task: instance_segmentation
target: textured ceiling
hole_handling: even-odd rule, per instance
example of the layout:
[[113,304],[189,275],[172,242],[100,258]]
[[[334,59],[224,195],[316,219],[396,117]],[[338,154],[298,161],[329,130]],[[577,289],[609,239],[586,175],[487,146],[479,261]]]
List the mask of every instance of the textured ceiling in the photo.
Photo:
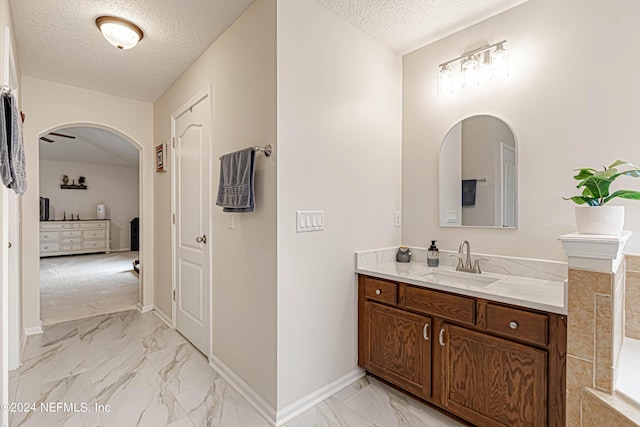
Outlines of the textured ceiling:
[[[155,101],[214,40],[251,4],[251,0],[10,0],[15,34],[23,73],[34,77],[150,102]],[[528,0],[314,0],[371,36],[403,54],[409,52]],[[95,19],[102,15],[113,15],[128,19],[144,29],[144,37],[138,46],[129,50],[118,50],[103,39],[95,24]]]
[[314,0],[371,36],[402,54],[405,54],[456,32],[527,1],[528,0]]
[[55,131],[61,134],[76,136],[76,140],[48,134],[44,136],[55,142],[49,143],[40,139],[40,159],[97,164],[127,167],[138,167],[138,150],[127,141],[114,133],[101,129],[89,127],[70,127]]
[[[38,78],[146,101],[155,101],[214,40],[221,35],[248,6],[252,0],[33,0],[11,0],[10,4],[21,66],[24,74]],[[130,20],[143,29],[145,38],[135,48],[128,50],[119,50],[110,45],[102,36],[95,24],[95,19],[102,15],[114,15]]]

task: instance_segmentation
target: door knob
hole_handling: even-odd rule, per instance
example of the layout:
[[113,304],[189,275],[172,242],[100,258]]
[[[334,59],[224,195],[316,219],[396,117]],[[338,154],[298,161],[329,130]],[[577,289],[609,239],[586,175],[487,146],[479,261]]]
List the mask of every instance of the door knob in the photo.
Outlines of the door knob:
[[206,245],[207,240],[206,235],[202,235],[204,236],[200,236],[196,237],[196,242],[199,243],[205,243]]

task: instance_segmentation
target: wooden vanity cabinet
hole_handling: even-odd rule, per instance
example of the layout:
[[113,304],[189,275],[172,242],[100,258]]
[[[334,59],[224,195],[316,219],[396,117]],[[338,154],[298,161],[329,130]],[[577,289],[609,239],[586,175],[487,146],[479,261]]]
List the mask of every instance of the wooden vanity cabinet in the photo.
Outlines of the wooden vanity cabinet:
[[550,426],[564,426],[565,405],[566,316],[522,308],[476,298],[360,275],[359,282],[359,366],[410,393],[478,426]]

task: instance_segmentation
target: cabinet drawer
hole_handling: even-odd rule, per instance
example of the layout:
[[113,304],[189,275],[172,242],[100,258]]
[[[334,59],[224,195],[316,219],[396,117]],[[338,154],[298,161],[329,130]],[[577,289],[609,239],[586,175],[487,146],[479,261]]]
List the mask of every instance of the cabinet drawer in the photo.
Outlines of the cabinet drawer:
[[70,230],[68,231],[63,231],[62,234],[63,238],[80,237],[81,237],[82,233],[82,231],[78,230]]
[[79,238],[63,238],[62,241],[63,245],[76,244],[81,244],[81,239]]
[[83,238],[84,239],[105,239],[106,235],[106,230],[86,230],[82,232]]
[[62,250],[65,251],[73,251],[82,249],[82,245],[79,243],[75,243],[77,244],[63,244],[62,246]]
[[487,330],[493,332],[530,342],[539,344],[546,345],[548,341],[548,316],[517,309],[496,305],[489,303],[487,306]]
[[85,229],[102,228],[102,229],[106,228],[106,222],[104,221],[92,222],[94,221],[88,221],[86,222],[79,222],[71,224],[71,228],[74,229]]
[[71,228],[71,224],[67,223],[57,222],[49,222],[51,223],[44,222],[40,222],[40,230],[44,231],[45,230],[60,230],[69,229]]
[[474,324],[475,320],[475,299],[453,295],[411,286],[407,286],[405,293],[405,304],[406,308],[449,319],[467,323]]
[[103,240],[99,240],[89,241],[85,240],[82,244],[82,248],[85,249],[102,249],[106,248],[105,241]]
[[60,244],[57,242],[48,242],[46,243],[41,243],[40,246],[40,251],[43,252],[58,252],[60,249]]
[[40,241],[43,242],[56,242],[60,240],[60,233],[58,232],[53,231],[49,232],[40,232]]
[[397,304],[397,284],[393,282],[389,282],[368,277],[366,277],[364,282],[365,292],[365,297],[369,299],[393,304]]

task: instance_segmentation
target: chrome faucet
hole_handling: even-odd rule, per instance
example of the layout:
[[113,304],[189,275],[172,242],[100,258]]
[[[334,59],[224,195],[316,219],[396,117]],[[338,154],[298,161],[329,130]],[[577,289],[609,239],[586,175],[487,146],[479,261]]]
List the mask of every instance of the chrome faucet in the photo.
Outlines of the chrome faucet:
[[[458,255],[450,255],[458,258],[458,262],[456,267],[456,271],[459,271],[471,273],[480,274],[481,272],[479,261],[486,260],[488,259],[484,258],[479,258],[472,264],[470,244],[466,239],[460,243]],[[466,255],[464,263],[463,261],[463,257],[465,254],[465,245],[466,247]]]
[[[467,240],[463,240],[460,244],[458,252],[459,254],[464,255],[464,250],[466,245],[467,254],[466,252],[466,259],[464,264],[464,268],[466,269],[470,269],[472,268],[471,263],[471,255],[470,244]],[[460,263],[462,263],[462,258],[458,258],[460,259]]]

